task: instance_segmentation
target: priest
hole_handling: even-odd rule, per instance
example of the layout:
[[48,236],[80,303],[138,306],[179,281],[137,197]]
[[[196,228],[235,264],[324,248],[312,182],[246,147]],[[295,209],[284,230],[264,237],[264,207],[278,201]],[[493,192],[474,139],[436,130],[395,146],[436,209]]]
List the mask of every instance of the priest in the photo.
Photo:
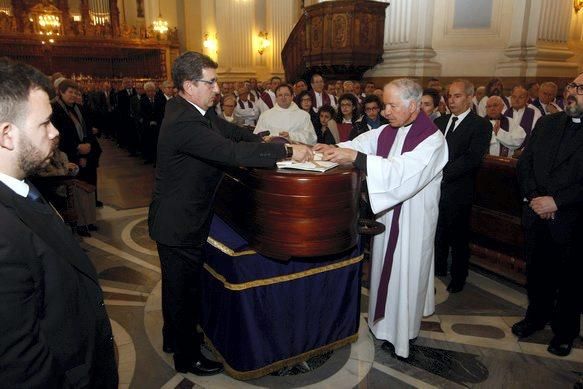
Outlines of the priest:
[[317,144],[313,150],[322,152],[325,159],[340,163],[352,163],[366,175],[371,206],[379,221],[386,226],[386,232],[375,237],[373,245],[368,324],[376,337],[387,341],[384,346],[393,350],[397,356],[405,358],[409,357],[409,341],[418,336],[422,317],[433,314],[434,308],[433,252],[443,167],[448,161],[447,147],[444,136],[420,108],[423,89],[411,79],[397,79],[386,85],[383,94],[386,116],[390,124],[363,133],[351,141],[340,143],[337,147]]

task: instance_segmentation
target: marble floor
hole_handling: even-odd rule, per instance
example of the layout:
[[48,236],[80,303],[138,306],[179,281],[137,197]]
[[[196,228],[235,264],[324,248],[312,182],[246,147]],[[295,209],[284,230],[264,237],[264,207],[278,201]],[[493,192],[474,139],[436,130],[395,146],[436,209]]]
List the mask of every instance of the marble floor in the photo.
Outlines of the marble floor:
[[423,320],[421,333],[411,350],[408,360],[397,359],[381,347],[382,342],[373,338],[365,322],[368,290],[362,287],[362,313],[358,342],[335,351],[321,360],[313,370],[309,365],[292,369],[288,375],[271,375],[251,381],[237,381],[224,374],[211,377],[198,377],[191,374],[178,374],[173,370],[171,357],[161,350],[160,266],[154,244],[148,237],[146,220],[148,204],[153,184],[153,167],[117,148],[110,141],[103,141],[104,152],[99,173],[99,197],[106,205],[98,211],[98,231],[81,242],[97,268],[113,327],[118,356],[121,388],[316,388],[455,388],[462,387],[485,388],[573,388],[583,384],[583,341],[579,337],[571,354],[563,358],[556,357],[545,351],[552,334],[549,328],[521,341],[511,334],[509,327],[523,316],[527,302],[524,290],[520,287],[472,270],[464,292],[450,296],[446,290],[447,279],[436,279],[437,305],[435,314]]

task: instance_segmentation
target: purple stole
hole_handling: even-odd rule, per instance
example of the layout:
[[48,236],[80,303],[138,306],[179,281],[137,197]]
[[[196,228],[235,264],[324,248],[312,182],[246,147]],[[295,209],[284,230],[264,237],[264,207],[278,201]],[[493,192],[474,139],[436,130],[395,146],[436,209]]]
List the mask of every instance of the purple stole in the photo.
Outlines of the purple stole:
[[[238,101],[239,107],[242,109],[246,109],[245,105],[244,105],[243,101],[239,100]],[[251,101],[250,100],[246,101],[249,103],[249,108],[253,108],[253,105]]]
[[272,100],[271,99],[270,95],[266,92],[263,92],[261,96],[261,98],[264,102],[270,109],[273,108],[274,105]]
[[[508,118],[504,115],[499,119],[500,121],[500,129],[505,131],[508,132],[509,130],[509,122]],[[500,156],[507,157],[508,157],[510,149],[505,146],[501,144],[500,145]],[[497,119],[488,119],[491,120],[499,120]]]
[[[322,106],[327,106],[325,105],[331,106],[330,94],[329,96],[328,93],[324,92],[320,93],[322,94]],[[310,95],[312,99],[312,105],[314,108],[318,108],[317,103],[315,91],[311,90]]]
[[[385,309],[394,256],[399,234],[399,219],[402,206],[402,202],[393,207],[393,213],[389,235],[389,240],[378,287],[377,300],[373,320],[374,323],[386,316]],[[429,119],[425,113],[421,111],[413,123],[411,128],[407,134],[400,154],[412,151],[421,143],[426,139],[438,131],[438,127]],[[377,151],[376,155],[387,158],[395,140],[399,129],[387,125],[382,131],[377,142]]]
[[[520,125],[525,131],[527,133],[527,137],[529,135],[532,129],[534,118],[534,113],[535,113],[533,109],[527,106],[523,115],[521,120]],[[512,118],[513,116],[513,110],[514,109],[510,108],[504,113],[504,116]]]

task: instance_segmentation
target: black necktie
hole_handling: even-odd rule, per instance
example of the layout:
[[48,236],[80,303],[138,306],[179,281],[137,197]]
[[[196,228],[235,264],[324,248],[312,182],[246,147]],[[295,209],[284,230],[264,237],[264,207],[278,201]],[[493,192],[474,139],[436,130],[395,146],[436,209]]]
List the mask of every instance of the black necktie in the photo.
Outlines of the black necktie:
[[31,183],[27,181],[27,183],[29,187],[29,191],[27,197],[27,199],[40,203],[43,203],[43,199],[41,194]]
[[452,116],[450,125],[449,126],[446,132],[446,139],[453,133],[455,126],[455,124],[458,119],[458,117],[456,116]]

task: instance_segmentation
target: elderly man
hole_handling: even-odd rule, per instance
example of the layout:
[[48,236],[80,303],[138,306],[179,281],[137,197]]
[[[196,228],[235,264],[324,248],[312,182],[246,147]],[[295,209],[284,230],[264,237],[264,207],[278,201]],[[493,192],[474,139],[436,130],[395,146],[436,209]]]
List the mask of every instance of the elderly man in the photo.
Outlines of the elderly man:
[[93,265],[60,217],[26,178],[47,166],[57,146],[58,132],[50,121],[52,109],[48,99],[52,89],[47,78],[33,67],[0,58],[0,320],[2,327],[0,334],[0,387],[12,388],[118,388],[118,379],[112,333],[96,271]]
[[511,118],[518,122],[526,133],[526,141],[539,118],[542,116],[539,110],[528,106],[528,91],[522,85],[518,85],[513,87],[511,95],[511,107],[504,112],[504,116]]
[[165,80],[162,84],[162,88],[161,88],[165,99],[168,100],[174,97],[175,96],[174,85],[172,81],[170,80]]
[[544,82],[540,87],[538,94],[538,98],[532,101],[532,105],[536,107],[540,111],[542,115],[550,114],[562,111],[560,107],[556,102],[558,87],[554,82]]
[[248,88],[244,86],[238,90],[238,99],[237,104],[235,108],[235,116],[241,119],[243,125],[248,126],[254,126],[259,116],[259,109],[256,104],[250,100],[250,93]]
[[530,139],[519,160],[517,168],[521,192],[524,201],[523,214],[523,225],[526,231],[527,278],[528,306],[525,318],[512,326],[512,332],[520,338],[526,337],[543,328],[550,320],[554,336],[547,347],[550,353],[560,356],[567,356],[571,351],[573,340],[580,334],[581,292],[581,283],[583,248],[581,233],[583,229],[583,151],[583,73],[568,85],[565,111],[542,117],[537,123]]
[[435,251],[436,275],[447,276],[448,255],[451,247],[451,281],[447,289],[451,293],[456,293],[462,291],[467,277],[470,253],[469,244],[470,219],[476,176],[484,155],[487,151],[492,132],[492,125],[486,120],[471,111],[474,86],[468,80],[455,80],[449,86],[448,101],[451,114],[436,118],[435,123],[446,136],[449,155],[449,160],[444,170],[439,207],[439,217],[435,241]]
[[254,131],[255,135],[268,131],[270,136],[274,137],[277,136],[287,138],[289,141],[302,143],[311,145],[316,143],[317,139],[316,133],[308,113],[300,109],[293,101],[293,92],[291,87],[285,83],[277,87],[276,92],[276,103],[273,108],[261,114]]
[[141,129],[141,145],[142,155],[146,163],[156,163],[156,148],[158,139],[159,131],[164,114],[165,105],[167,101],[165,97],[157,93],[156,86],[153,82],[149,81],[144,84],[145,95],[139,101],[139,121]]
[[499,96],[492,96],[488,98],[486,106],[486,117],[492,125],[492,133],[490,142],[489,153],[491,155],[508,157],[512,155],[514,151],[521,146],[527,134],[515,119],[504,116],[502,112],[504,108],[504,104],[502,100]]
[[310,95],[312,99],[312,108],[316,113],[319,108],[325,105],[328,105],[336,108],[336,99],[332,96],[326,92],[324,90],[325,83],[323,77],[319,74],[314,74],[311,78],[311,88]]
[[352,163],[366,175],[371,206],[379,221],[386,225],[386,232],[374,238],[372,261],[368,324],[376,337],[388,341],[382,346],[405,358],[409,356],[409,341],[418,336],[422,317],[434,313],[433,258],[433,240],[438,216],[437,211],[443,168],[447,162],[447,149],[444,137],[438,129],[420,109],[422,90],[418,84],[408,79],[397,79],[385,86],[383,98],[389,124],[366,132],[353,140],[338,144],[339,148],[326,145],[318,145],[313,149],[323,152],[325,159],[340,163]]
[[504,107],[504,111],[511,107],[508,98],[503,95],[504,88],[501,80],[497,78],[493,78],[487,83],[485,87],[485,96],[480,100],[477,109],[477,114],[485,118],[486,114],[486,104],[489,97],[494,96],[499,96],[503,101]]
[[266,112],[268,110],[274,107],[276,100],[275,91],[281,83],[281,78],[276,76],[271,78],[267,88],[260,96],[258,103],[260,113]]
[[204,245],[207,239],[213,214],[214,195],[223,176],[222,166],[274,167],[277,160],[287,156],[299,161],[312,159],[312,150],[305,145],[261,144],[261,138],[242,128],[217,118],[211,107],[219,91],[216,72],[218,65],[210,57],[194,52],[185,52],[175,60],[172,69],[172,77],[180,92],[176,97],[168,101],[158,144],[158,168],[156,172],[154,192],[148,218],[150,237],[156,241],[161,264],[162,279],[163,349],[167,352],[174,352],[174,365],[176,370],[183,373],[190,372],[196,375],[210,375],[219,373],[222,369],[221,365],[204,357],[200,349],[202,339],[196,332],[200,310],[200,280],[204,259]]

